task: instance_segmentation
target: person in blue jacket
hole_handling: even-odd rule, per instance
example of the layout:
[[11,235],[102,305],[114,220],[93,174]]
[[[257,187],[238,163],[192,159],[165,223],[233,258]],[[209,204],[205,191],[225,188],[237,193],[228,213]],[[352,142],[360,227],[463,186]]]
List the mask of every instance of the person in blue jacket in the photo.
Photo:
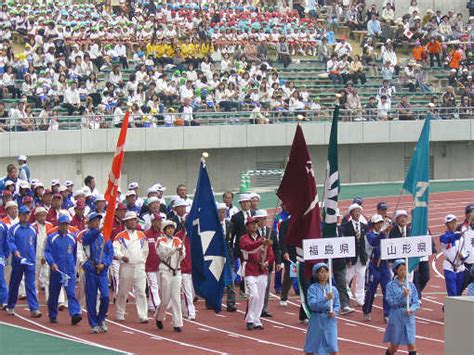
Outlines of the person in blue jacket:
[[[340,308],[339,294],[335,286],[330,287],[328,282],[329,276],[329,269],[327,264],[323,263],[318,263],[313,266],[312,271],[313,277],[317,280],[308,288],[307,295],[307,302],[311,312],[304,348],[304,352],[307,354],[319,353],[317,354],[338,354],[337,329],[337,323],[336,316],[339,314]],[[333,305],[333,309],[331,312],[330,303],[332,299]]]
[[10,254],[8,243],[8,228],[4,223],[0,221],[0,309],[5,310],[8,296],[8,287],[7,287],[4,275],[4,267],[6,266],[7,260]]
[[365,300],[363,307],[364,318],[367,322],[371,320],[371,313],[375,295],[379,284],[382,288],[383,300],[383,312],[385,322],[387,322],[389,307],[386,298],[386,286],[390,280],[391,275],[388,263],[386,260],[381,260],[381,240],[389,237],[381,230],[385,222],[383,217],[377,213],[371,217],[372,229],[366,236],[367,241],[373,249],[370,257],[366,289]]
[[61,289],[64,285],[68,301],[68,308],[72,325],[76,325],[82,320],[81,313],[81,307],[76,297],[75,290],[76,267],[77,257],[77,245],[75,235],[69,233],[68,228],[70,221],[69,215],[59,215],[58,222],[58,231],[48,236],[44,254],[45,259],[50,266],[50,275],[49,288],[48,309],[49,317],[51,323],[57,323],[58,305],[58,300]]
[[[393,264],[392,269],[395,275],[395,279],[388,283],[386,290],[386,298],[390,308],[388,323],[386,329],[384,339],[384,343],[390,343],[389,347],[386,351],[386,355],[391,355],[396,353],[400,345],[407,345],[409,355],[417,355],[415,341],[416,334],[415,317],[414,313],[420,308],[420,304],[416,287],[412,282],[406,283],[407,271],[405,259],[398,259]],[[407,296],[409,299],[409,308],[407,308]]]
[[9,228],[8,242],[9,250],[13,254],[12,261],[12,269],[9,287],[9,292],[7,308],[7,313],[14,316],[14,309],[17,303],[19,286],[24,274],[27,297],[27,301],[33,318],[37,318],[41,317],[35,284],[35,271],[36,253],[37,233],[35,228],[29,223],[30,215],[30,210],[25,205],[19,208],[19,222]]
[[[472,282],[468,285],[467,290],[468,297],[469,296],[474,296],[474,282]],[[470,273],[470,277],[473,278],[474,278],[474,268],[471,268]]]
[[[108,331],[105,319],[109,303],[108,280],[108,269],[112,262],[113,258],[113,247],[111,241],[105,241],[104,236],[99,228],[102,215],[95,213],[90,213],[88,220],[88,229],[83,232],[82,241],[85,255],[87,259],[83,266],[85,273],[85,287],[88,321],[93,333],[106,332]],[[99,312],[97,312],[97,291],[100,291],[100,303]]]

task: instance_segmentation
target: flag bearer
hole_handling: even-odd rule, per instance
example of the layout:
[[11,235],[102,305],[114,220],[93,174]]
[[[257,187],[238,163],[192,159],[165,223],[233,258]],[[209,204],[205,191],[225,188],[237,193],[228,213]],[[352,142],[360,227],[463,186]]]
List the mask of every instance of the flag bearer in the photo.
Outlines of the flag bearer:
[[[91,213],[88,218],[88,228],[83,232],[82,239],[82,243],[86,260],[82,266],[85,271],[85,282],[86,302],[88,321],[93,333],[106,332],[108,330],[105,319],[109,303],[108,276],[108,271],[113,259],[113,247],[111,241],[106,241],[102,233],[99,228],[102,216],[96,213]],[[97,313],[97,291],[100,291],[100,303],[99,310]]]
[[184,247],[187,251],[185,258],[181,261],[181,265],[182,291],[183,291],[182,306],[184,315],[190,320],[196,320],[196,311],[193,300],[194,300],[195,294],[192,277],[192,266],[190,244],[190,240],[185,228],[183,228],[176,233],[176,237],[178,237],[182,240]]
[[132,288],[135,296],[138,319],[139,323],[148,323],[148,319],[147,312],[148,308],[146,294],[146,278],[145,265],[149,251],[147,238],[144,232],[137,230],[138,217],[134,211],[128,211],[123,218],[125,225],[125,230],[116,235],[113,244],[114,250],[114,254],[120,262],[119,280],[119,287],[116,305],[116,319],[120,321],[124,321],[125,310],[127,298]]
[[[337,322],[336,317],[340,310],[339,294],[336,287],[332,286],[332,290],[328,284],[329,276],[329,269],[327,264],[323,263],[318,263],[313,266],[312,271],[313,277],[317,280],[308,288],[307,295],[307,302],[311,312],[304,349],[306,354],[319,353],[323,353],[338,354],[337,329]],[[330,305],[331,299],[333,303],[332,311]]]
[[165,220],[162,225],[164,236],[158,239],[157,253],[160,259],[159,271],[160,275],[161,304],[156,315],[156,325],[158,329],[163,329],[163,323],[166,311],[171,304],[174,331],[181,332],[183,326],[181,302],[180,296],[182,279],[180,266],[181,262],[185,257],[186,250],[182,242],[178,237],[174,237],[176,227],[176,223],[170,220]]
[[386,301],[386,286],[390,280],[391,275],[388,263],[386,260],[381,260],[381,239],[388,239],[388,235],[382,230],[385,222],[383,217],[376,213],[371,219],[373,228],[367,235],[367,240],[372,248],[372,252],[369,261],[367,285],[366,289],[365,300],[363,307],[364,318],[367,322],[371,320],[371,311],[378,285],[381,285],[383,297],[383,310],[385,323],[388,318],[389,307]]
[[48,312],[51,323],[57,323],[58,305],[58,299],[63,285],[67,294],[68,306],[72,325],[76,325],[82,320],[81,313],[81,308],[76,297],[75,291],[77,251],[77,245],[75,236],[68,231],[70,220],[69,216],[63,214],[58,217],[58,231],[48,236],[45,247],[44,256],[50,267],[49,293],[48,304]]
[[239,245],[243,256],[243,262],[242,269],[244,273],[246,290],[249,296],[248,300],[247,311],[245,318],[246,324],[248,330],[259,329],[264,329],[260,319],[264,304],[265,295],[268,279],[268,273],[269,267],[274,261],[274,254],[272,248],[273,240],[267,239],[257,233],[257,227],[258,219],[249,216],[246,222],[247,234],[243,235],[240,239]]
[[9,293],[7,309],[8,314],[13,315],[15,306],[18,298],[18,291],[22,277],[25,276],[25,282],[27,297],[27,301],[33,318],[37,318],[41,317],[35,285],[35,273],[36,251],[37,233],[35,228],[29,223],[30,211],[25,205],[19,208],[19,223],[12,226],[9,230],[8,244],[10,251],[13,255],[12,260],[12,270],[9,287]]
[[465,265],[464,265],[466,245],[466,241],[460,232],[456,231],[456,224],[457,220],[455,215],[449,214],[445,217],[446,232],[440,236],[441,248],[443,252],[444,258],[443,266],[445,279],[446,289],[448,296],[459,296],[461,293],[464,276]]
[[[404,259],[399,259],[394,262],[392,269],[396,277],[388,284],[386,290],[386,299],[390,307],[388,323],[386,329],[384,339],[384,343],[390,343],[389,347],[386,351],[386,355],[391,355],[396,353],[400,345],[407,345],[408,349],[409,355],[416,355],[415,337],[416,333],[415,319],[414,312],[418,310],[420,306],[417,289],[413,282],[409,282],[407,288],[407,271],[406,264]],[[409,300],[409,309],[407,309],[407,296]]]

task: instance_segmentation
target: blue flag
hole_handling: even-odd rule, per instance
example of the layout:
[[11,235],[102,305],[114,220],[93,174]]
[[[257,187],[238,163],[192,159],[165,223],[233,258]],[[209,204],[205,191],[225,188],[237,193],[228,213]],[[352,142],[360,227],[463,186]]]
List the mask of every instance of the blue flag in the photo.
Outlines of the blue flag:
[[186,230],[190,239],[192,266],[192,273],[193,283],[196,294],[206,299],[207,303],[218,313],[221,309],[221,303],[225,287],[232,282],[231,274],[227,252],[227,248],[223,229],[218,216],[218,212],[209,177],[206,168],[205,162],[201,161],[197,185],[192,207],[186,222]]
[[[430,138],[430,115],[427,114],[424,125],[417,144],[403,185],[403,189],[412,194],[414,203],[412,217],[411,236],[417,236],[427,235],[428,230],[428,200],[429,196],[430,148],[429,144]],[[419,262],[419,258],[410,258],[409,263],[409,271],[415,270]]]

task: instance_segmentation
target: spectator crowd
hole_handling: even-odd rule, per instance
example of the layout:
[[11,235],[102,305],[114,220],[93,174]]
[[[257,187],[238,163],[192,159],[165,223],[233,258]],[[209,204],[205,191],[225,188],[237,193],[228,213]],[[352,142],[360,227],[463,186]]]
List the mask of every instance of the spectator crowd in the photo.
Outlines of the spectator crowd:
[[[91,129],[119,126],[126,110],[131,110],[131,127],[200,125],[199,112],[230,112],[251,111],[250,122],[268,123],[295,118],[310,119],[308,112],[319,113],[322,109],[320,98],[310,88],[284,77],[288,70],[297,70],[302,61],[323,62],[316,82],[328,79],[335,87],[346,118],[362,120],[413,119],[422,117],[412,111],[409,94],[419,92],[432,95],[424,112],[431,111],[436,119],[469,118],[473,113],[472,62],[471,40],[474,33],[474,16],[466,19],[460,14],[428,10],[421,11],[414,0],[404,16],[395,19],[395,1],[387,0],[381,9],[361,1],[309,1],[292,9],[287,6],[254,5],[244,0],[233,4],[212,2],[200,6],[182,1],[164,4],[152,1],[129,8],[116,6],[111,9],[101,4],[3,4],[0,13],[0,131],[56,130],[62,128],[69,116],[80,116],[80,128]],[[449,88],[444,93],[433,81],[434,66],[450,70]],[[364,104],[358,93],[370,80],[382,84]]]

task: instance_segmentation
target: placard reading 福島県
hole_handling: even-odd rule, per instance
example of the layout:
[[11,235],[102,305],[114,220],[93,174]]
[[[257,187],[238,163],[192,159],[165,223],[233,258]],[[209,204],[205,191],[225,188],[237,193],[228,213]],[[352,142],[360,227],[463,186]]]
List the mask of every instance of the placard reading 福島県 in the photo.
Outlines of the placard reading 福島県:
[[330,259],[350,257],[355,257],[355,240],[353,236],[351,237],[330,238],[308,239],[303,239],[303,250],[304,260]]

